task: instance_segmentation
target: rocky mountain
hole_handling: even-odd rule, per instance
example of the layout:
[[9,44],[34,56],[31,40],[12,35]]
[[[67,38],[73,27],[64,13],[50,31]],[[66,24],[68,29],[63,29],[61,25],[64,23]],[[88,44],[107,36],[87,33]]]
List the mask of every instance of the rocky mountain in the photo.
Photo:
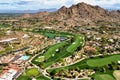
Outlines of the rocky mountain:
[[[42,12],[38,13],[32,15],[31,17],[37,17],[37,18],[41,17],[44,19],[42,19],[45,24],[46,27],[46,25],[49,26],[53,26],[55,28],[64,28],[68,27],[66,28],[77,26],[112,26],[112,22],[113,24],[114,22],[115,26],[120,26],[120,12],[119,10],[115,11],[109,11],[102,8],[98,6],[94,6],[81,2],[83,3],[79,3],[68,8],[64,6],[59,9],[58,11],[50,13],[46,12]],[[42,26],[44,26],[43,24]],[[43,16],[45,17],[42,17]]]

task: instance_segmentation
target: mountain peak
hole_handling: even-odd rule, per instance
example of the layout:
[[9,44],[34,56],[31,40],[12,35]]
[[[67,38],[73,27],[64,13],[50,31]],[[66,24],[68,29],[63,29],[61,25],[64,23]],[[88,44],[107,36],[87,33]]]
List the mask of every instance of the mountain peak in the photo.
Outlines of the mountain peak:
[[96,16],[100,18],[101,15],[106,15],[104,14],[108,11],[106,11],[102,8],[98,6],[93,6],[83,2],[79,3],[75,5],[72,5],[72,6],[68,8],[64,6],[62,7],[58,10],[58,14],[61,15],[63,14],[67,16],[72,17],[76,16],[84,18],[83,17],[85,18],[90,17],[96,17]]
[[58,11],[59,12],[65,13],[67,11],[67,7],[66,6],[62,6]]
[[78,5],[89,5],[87,3],[81,2],[81,3],[76,4]]

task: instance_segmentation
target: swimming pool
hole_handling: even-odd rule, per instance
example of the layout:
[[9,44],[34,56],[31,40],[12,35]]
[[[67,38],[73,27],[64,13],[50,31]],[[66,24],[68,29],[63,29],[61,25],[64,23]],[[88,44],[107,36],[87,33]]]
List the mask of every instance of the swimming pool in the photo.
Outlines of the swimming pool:
[[30,56],[24,56],[20,57],[20,60],[25,60],[29,59]]

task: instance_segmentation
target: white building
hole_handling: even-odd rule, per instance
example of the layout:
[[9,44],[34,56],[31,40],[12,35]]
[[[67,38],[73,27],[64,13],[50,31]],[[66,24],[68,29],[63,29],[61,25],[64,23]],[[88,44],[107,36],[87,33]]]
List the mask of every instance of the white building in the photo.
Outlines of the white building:
[[15,74],[16,75],[17,74],[17,70],[12,69],[11,68],[8,72],[1,76],[0,75],[0,80],[13,80]]

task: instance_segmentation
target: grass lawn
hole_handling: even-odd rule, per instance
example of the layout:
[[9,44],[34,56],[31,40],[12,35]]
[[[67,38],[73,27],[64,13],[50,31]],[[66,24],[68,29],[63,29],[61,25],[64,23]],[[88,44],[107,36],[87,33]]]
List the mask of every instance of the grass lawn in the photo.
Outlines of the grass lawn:
[[120,80],[120,70],[115,70],[113,73],[113,74],[116,79],[116,80]]
[[52,56],[52,54],[55,54],[56,53],[56,49],[60,49],[58,48],[62,47],[68,43],[65,41],[62,42],[57,44],[56,44],[53,46],[49,48],[47,52],[42,55],[45,56],[45,60],[46,60]]
[[72,53],[73,52],[76,50],[77,50],[77,48],[83,44],[83,38],[80,36],[76,36],[75,40],[67,49],[67,51]]
[[44,68],[45,68],[53,64],[53,63],[57,63],[55,62],[59,61],[64,58],[71,55],[73,53],[66,52],[66,48],[62,48],[62,50],[58,53],[57,53],[52,57],[48,59],[44,62]]
[[64,32],[57,31],[53,30],[49,30],[39,29],[35,29],[31,32],[38,33],[39,33],[50,38],[52,38],[56,36],[61,36],[64,37],[62,36],[66,37],[70,37],[74,35],[72,33]]
[[115,80],[111,75],[107,74],[98,74],[100,75],[95,75],[95,80]]
[[[48,50],[46,52],[39,55],[35,57],[32,61],[33,63],[39,65],[40,63],[41,62],[42,62],[49,59],[50,58],[54,57],[52,56],[58,54],[56,51],[56,49],[59,49],[66,45],[67,43],[68,42],[64,41],[63,42],[50,46]],[[57,57],[56,56],[56,58],[57,58]]]
[[27,76],[21,75],[15,80],[33,80]]
[[114,56],[105,57],[105,58],[91,59],[87,60],[87,63],[90,67],[94,67],[99,66],[97,67],[103,66],[107,64],[111,64],[111,62],[118,62],[116,61],[120,60],[120,55],[112,55]]
[[39,76],[40,73],[37,68],[32,68],[30,69],[29,69],[25,71],[26,75],[27,76],[31,77],[32,76],[36,77]]
[[[49,49],[44,49],[47,51],[35,57],[32,61],[34,64],[39,64],[41,61],[42,58],[42,61],[49,59],[50,58],[54,55],[56,54],[56,50],[62,47],[68,43],[65,41],[62,42],[54,45],[53,45],[49,47],[47,48]],[[44,57],[44,60],[43,59]]]

